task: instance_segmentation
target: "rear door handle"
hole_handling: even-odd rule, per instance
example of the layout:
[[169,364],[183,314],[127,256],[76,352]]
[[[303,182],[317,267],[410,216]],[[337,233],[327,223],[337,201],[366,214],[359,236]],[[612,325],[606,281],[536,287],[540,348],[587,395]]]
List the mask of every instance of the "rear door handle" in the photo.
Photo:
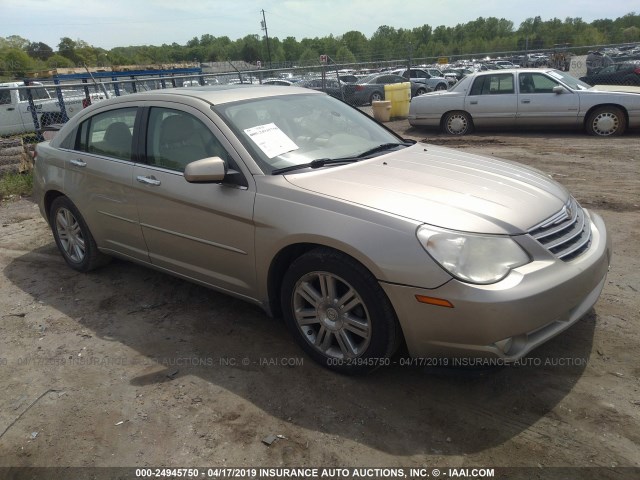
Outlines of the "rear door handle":
[[477,100],[473,100],[469,102],[471,103],[470,104],[474,105],[478,104],[478,101]]
[[136,178],[138,182],[148,185],[154,186],[158,186],[161,185],[161,181],[156,179],[154,176],[137,176]]
[[523,100],[521,100],[521,103],[526,104],[532,103],[531,102],[531,101],[527,99]]
[[11,107],[7,108],[7,111],[14,111],[15,109],[14,107]]
[[73,165],[79,167],[86,167],[87,163],[81,160],[75,159],[73,159],[69,162]]

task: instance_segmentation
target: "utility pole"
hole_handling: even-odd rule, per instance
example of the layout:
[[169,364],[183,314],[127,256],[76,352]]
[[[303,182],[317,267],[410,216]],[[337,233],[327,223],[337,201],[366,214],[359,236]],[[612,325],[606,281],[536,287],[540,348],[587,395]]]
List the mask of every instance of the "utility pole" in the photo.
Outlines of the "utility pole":
[[261,23],[261,27],[265,32],[268,54],[269,68],[271,68],[271,58],[269,40],[267,26],[265,14],[265,12],[263,8],[261,11],[263,18],[262,22]]

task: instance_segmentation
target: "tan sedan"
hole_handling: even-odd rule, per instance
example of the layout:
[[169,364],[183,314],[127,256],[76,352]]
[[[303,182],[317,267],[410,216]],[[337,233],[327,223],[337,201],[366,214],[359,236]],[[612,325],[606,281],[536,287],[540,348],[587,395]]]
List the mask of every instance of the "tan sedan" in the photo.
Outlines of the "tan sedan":
[[393,363],[393,354],[403,342],[413,357],[488,357],[507,362],[521,358],[533,348],[569,327],[594,306],[606,279],[611,249],[602,218],[582,208],[564,188],[543,174],[514,163],[406,141],[362,113],[332,97],[305,89],[239,85],[154,91],[107,100],[85,110],[70,121],[52,141],[38,145],[35,172],[35,194],[42,213],[51,226],[58,247],[69,266],[84,273],[105,263],[111,255],[127,259],[253,302],[272,315],[282,315],[296,340],[315,360],[339,372],[356,373]]

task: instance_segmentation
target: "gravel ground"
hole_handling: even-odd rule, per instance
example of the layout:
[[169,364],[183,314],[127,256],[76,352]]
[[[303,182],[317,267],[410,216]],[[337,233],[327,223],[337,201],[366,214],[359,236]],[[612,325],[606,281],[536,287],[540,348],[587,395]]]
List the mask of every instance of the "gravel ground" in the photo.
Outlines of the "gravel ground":
[[[615,258],[600,302],[578,324],[533,352],[522,366],[488,370],[425,369],[393,366],[360,378],[341,377],[316,365],[297,348],[282,324],[249,304],[120,260],[87,275],[68,269],[56,249],[50,231],[30,198],[11,199],[0,206],[0,377],[0,467],[49,466],[125,466],[416,467],[535,467],[536,476],[523,470],[518,478],[540,478],[546,467],[603,467],[597,470],[567,471],[563,478],[633,478],[638,472],[618,467],[640,467],[640,298],[640,141],[637,131],[621,138],[599,139],[576,133],[553,132],[484,134],[453,138],[410,128],[406,122],[393,122],[389,125],[407,137],[522,162],[547,172],[570,189],[582,204],[602,215],[613,238]],[[269,435],[282,435],[269,446],[261,441]],[[2,473],[20,479],[20,470],[6,470]]]

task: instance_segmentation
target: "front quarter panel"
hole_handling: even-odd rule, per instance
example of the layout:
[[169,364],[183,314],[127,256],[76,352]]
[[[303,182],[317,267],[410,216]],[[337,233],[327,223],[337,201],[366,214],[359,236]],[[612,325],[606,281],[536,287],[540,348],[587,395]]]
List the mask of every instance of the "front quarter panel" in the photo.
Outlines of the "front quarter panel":
[[361,262],[378,280],[406,285],[416,285],[426,289],[435,288],[449,281],[451,277],[435,263],[418,242],[415,232],[418,226],[417,222],[337,199],[301,189],[292,185],[282,176],[262,176],[256,178],[258,191],[254,216],[256,228],[256,263],[260,297],[266,301],[269,269],[272,261],[282,249],[294,244],[315,244],[332,248],[343,252]]

